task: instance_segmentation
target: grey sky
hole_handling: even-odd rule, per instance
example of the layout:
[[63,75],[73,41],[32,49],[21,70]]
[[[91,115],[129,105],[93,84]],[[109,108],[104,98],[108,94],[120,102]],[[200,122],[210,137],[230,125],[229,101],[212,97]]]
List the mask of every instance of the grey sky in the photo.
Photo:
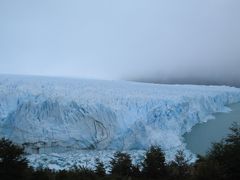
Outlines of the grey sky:
[[240,72],[240,0],[234,0],[116,0],[89,0],[85,1],[75,0],[0,0],[0,73],[49,75],[54,76],[69,76],[89,78],[112,79],[128,79],[161,82],[181,82],[188,81],[197,82],[206,81],[218,83],[239,82]]

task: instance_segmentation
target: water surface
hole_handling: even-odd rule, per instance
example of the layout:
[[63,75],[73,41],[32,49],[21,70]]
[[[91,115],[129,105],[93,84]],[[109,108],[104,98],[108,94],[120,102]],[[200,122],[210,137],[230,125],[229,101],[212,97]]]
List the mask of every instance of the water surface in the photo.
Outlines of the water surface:
[[228,106],[233,110],[231,112],[227,113],[218,113],[214,114],[215,117],[216,118],[205,123],[195,125],[192,129],[192,131],[183,135],[184,138],[187,145],[187,149],[191,150],[192,152],[196,154],[205,155],[211,146],[212,142],[218,142],[223,138],[227,136],[230,132],[229,128],[233,124],[231,123],[236,122],[240,123],[240,103],[236,103],[238,104],[233,104]]

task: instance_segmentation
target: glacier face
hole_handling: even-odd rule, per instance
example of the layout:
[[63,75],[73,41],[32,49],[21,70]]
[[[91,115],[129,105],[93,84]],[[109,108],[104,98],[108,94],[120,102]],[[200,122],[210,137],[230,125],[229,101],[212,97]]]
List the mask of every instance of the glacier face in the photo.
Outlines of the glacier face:
[[23,144],[26,149],[29,153],[55,153],[66,152],[70,150],[88,149],[99,150],[142,150],[151,145],[161,145],[166,152],[175,152],[179,147],[184,148],[184,144],[181,136],[186,132],[190,131],[194,125],[212,118],[212,114],[216,112],[228,112],[230,109],[225,106],[232,103],[240,102],[240,89],[222,86],[167,85],[149,84],[119,81],[84,80],[78,79],[58,78],[0,75],[0,136],[8,138],[19,144]]

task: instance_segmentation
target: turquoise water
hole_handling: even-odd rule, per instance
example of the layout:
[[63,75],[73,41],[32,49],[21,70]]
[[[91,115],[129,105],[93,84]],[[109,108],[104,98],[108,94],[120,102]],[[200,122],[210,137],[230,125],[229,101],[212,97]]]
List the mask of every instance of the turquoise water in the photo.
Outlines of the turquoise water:
[[212,142],[218,142],[223,138],[227,136],[230,132],[229,128],[232,124],[234,121],[240,123],[240,103],[236,103],[238,104],[233,104],[229,106],[232,110],[231,112],[227,113],[218,113],[214,114],[215,117],[216,118],[205,123],[195,125],[192,129],[192,131],[183,135],[184,138],[187,145],[187,149],[191,150],[192,152],[196,154],[205,155],[211,146]]

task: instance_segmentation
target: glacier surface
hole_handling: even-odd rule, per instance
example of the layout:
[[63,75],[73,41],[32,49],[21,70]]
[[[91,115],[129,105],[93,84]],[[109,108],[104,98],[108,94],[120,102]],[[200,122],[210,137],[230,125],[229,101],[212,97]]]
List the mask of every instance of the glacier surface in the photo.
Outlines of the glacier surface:
[[151,145],[159,145],[166,151],[167,155],[173,155],[178,148],[186,149],[182,137],[183,134],[190,131],[193,126],[198,123],[204,122],[212,118],[213,113],[231,111],[226,105],[234,103],[240,102],[240,89],[232,87],[222,86],[171,85],[148,84],[122,81],[111,81],[45,77],[23,76],[0,75],[0,136],[10,139],[16,143],[23,145],[29,154],[35,154],[65,153],[69,151],[78,150],[145,150]]

